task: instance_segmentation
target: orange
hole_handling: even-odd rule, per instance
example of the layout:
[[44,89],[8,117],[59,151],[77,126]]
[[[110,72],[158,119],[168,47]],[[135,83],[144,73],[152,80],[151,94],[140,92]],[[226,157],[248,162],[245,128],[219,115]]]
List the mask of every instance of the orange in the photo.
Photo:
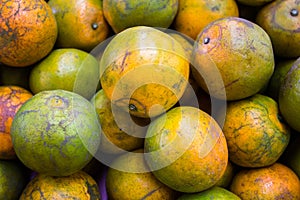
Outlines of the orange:
[[238,196],[228,190],[221,187],[215,186],[203,191],[198,193],[188,194],[184,194],[180,196],[177,200],[216,200],[241,200]]
[[49,5],[43,0],[17,0],[15,1],[2,1],[0,4],[1,15],[0,13],[0,62],[1,62],[9,66],[22,67],[31,65],[37,62],[43,58],[52,50],[57,38],[57,23]]
[[103,10],[105,18],[116,34],[128,28],[136,26],[146,26],[167,28],[171,25],[177,13],[178,7],[178,0],[138,0],[140,1],[132,0],[123,1],[115,0],[103,0]]
[[280,109],[282,115],[286,121],[291,127],[292,128],[299,132],[300,130],[300,107],[299,109],[300,100],[300,58],[298,58],[291,67],[287,74],[286,75],[280,87],[278,101]]
[[50,90],[40,92],[31,98],[19,109],[14,118],[11,128],[11,135],[14,149],[18,157],[26,167],[36,172],[54,176],[66,176],[81,170],[86,164],[90,162],[99,147],[100,139],[100,127],[98,121],[98,117],[92,104],[87,100],[78,94],[64,90]]
[[271,98],[260,94],[253,95],[254,96],[238,101],[228,103],[225,121],[223,129],[228,145],[229,153],[229,157],[232,162],[240,166],[247,167],[262,167],[270,165],[276,162],[285,150],[289,142],[290,136],[290,129],[285,123],[281,121],[277,102]]
[[290,0],[276,0],[264,6],[258,13],[256,19],[256,23],[260,26],[267,32],[271,39],[274,49],[275,56],[291,58],[296,58],[300,56],[300,45],[299,47],[300,40],[300,13],[300,5],[298,1]]
[[144,148],[146,153],[145,158],[149,167],[157,179],[171,188],[177,191],[189,193],[200,192],[205,190],[216,184],[225,172],[228,161],[228,152],[226,140],[221,129],[215,120],[208,114],[195,107],[181,106],[169,110],[166,114],[162,115],[151,122],[147,131]]
[[42,91],[49,90],[61,89],[78,93],[79,94],[88,99],[92,97],[96,91],[99,80],[99,64],[96,58],[84,51],[78,49],[70,48],[54,49],[49,55],[40,62],[33,66],[29,76],[29,85],[32,92],[36,94]]
[[147,165],[144,160],[142,148],[137,150],[132,152],[126,153],[118,157],[111,163],[107,173],[106,179],[106,183],[107,191],[109,199],[121,200],[130,199],[147,199],[151,200],[166,199],[175,199],[175,191],[171,189],[156,179],[154,175],[150,171]]
[[19,197],[21,194],[27,183],[26,171],[24,167],[17,161],[10,161],[0,160],[0,186],[1,184],[0,191],[0,199],[11,200],[19,199]]
[[216,1],[206,0],[179,0],[179,5],[177,14],[174,20],[174,29],[192,38],[192,39],[196,39],[197,35],[200,33],[203,28],[213,21],[225,17],[231,17],[229,16],[238,17],[239,15],[238,6],[234,0],[220,0]]
[[49,0],[48,4],[51,7],[56,19],[58,27],[58,36],[56,44],[57,48],[75,48],[87,51],[90,51],[100,43],[108,37],[110,30],[109,26],[106,21],[103,14],[102,0],[79,0],[81,1],[73,0],[66,1],[62,0]]
[[108,44],[104,52],[100,61],[100,77],[101,85],[105,93],[111,102],[134,116],[146,118],[157,116],[168,110],[177,103],[182,96],[188,83],[189,73],[189,62],[185,51],[180,43],[166,33],[152,27],[138,26],[137,27],[129,28],[116,35]]
[[99,117],[99,122],[101,126],[102,137],[101,138],[100,150],[103,152],[112,154],[115,153],[123,153],[122,150],[127,151],[131,151],[143,147],[145,132],[146,134],[146,130],[134,122],[132,118],[128,113],[116,108],[117,109],[113,109],[110,100],[106,96],[103,90],[101,88],[94,96],[91,100],[95,107],[97,113]]
[[70,199],[93,200],[99,200],[101,199],[96,181],[89,175],[82,171],[78,172],[68,176],[60,177],[54,177],[43,174],[39,174],[27,184],[26,188],[23,191],[19,199],[21,200],[40,199]]
[[289,168],[279,163],[275,163],[272,165],[267,167],[251,169],[246,169],[242,170],[236,174],[230,187],[230,190],[237,195],[242,199],[262,199],[266,200],[283,199],[289,199],[293,200],[300,199],[300,183],[299,179],[295,173]]
[[[245,19],[234,17],[226,17],[215,21],[206,26],[198,36],[194,46],[192,62],[194,67],[192,71],[195,79],[203,89],[207,91],[213,97],[230,100],[237,100],[248,97],[257,93],[267,84],[270,78],[273,73],[275,64],[271,40],[266,32],[260,27],[254,23]],[[222,78],[218,79],[219,74]],[[226,96],[223,94],[225,89]]]
[[28,100],[32,97],[32,93],[29,91],[21,87],[17,86],[0,86],[0,159],[12,159],[16,158],[16,157],[12,141],[11,140],[10,130],[11,128],[12,122],[17,112],[22,105]]
[[266,89],[266,93],[275,100],[278,101],[278,98],[280,87],[282,84],[286,75],[296,60],[297,59],[279,59],[281,60],[277,60],[275,64],[275,68],[274,72],[271,77],[269,81],[268,85]]

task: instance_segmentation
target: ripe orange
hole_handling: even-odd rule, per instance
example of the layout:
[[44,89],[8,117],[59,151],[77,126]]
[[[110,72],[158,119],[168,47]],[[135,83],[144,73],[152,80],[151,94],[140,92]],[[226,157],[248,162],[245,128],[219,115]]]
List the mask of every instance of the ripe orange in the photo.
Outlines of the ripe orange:
[[146,162],[153,173],[160,181],[176,191],[191,193],[203,191],[215,185],[225,172],[228,161],[228,153],[226,141],[221,129],[215,120],[211,116],[197,108],[193,107],[181,106],[169,110],[166,114],[162,115],[151,122],[147,131],[144,148],[146,153],[145,156]]
[[156,179],[156,178],[149,169],[147,165],[144,160],[142,148],[131,152],[126,153],[116,158],[111,164],[108,170],[106,178],[106,182],[107,192],[110,199],[120,199],[118,200],[127,199],[151,199],[155,200],[162,199],[175,199],[175,191],[171,189]]
[[78,49],[70,48],[54,49],[49,55],[40,62],[34,65],[30,73],[29,80],[29,85],[32,92],[36,94],[42,91],[60,89],[74,92],[79,94],[88,99],[92,97],[96,91],[99,80],[99,64],[97,60],[91,55],[84,51]]
[[228,103],[225,121],[223,129],[228,145],[229,153],[229,157],[232,162],[243,167],[261,167],[270,165],[276,162],[285,150],[289,142],[290,136],[290,128],[283,122],[281,122],[278,105],[276,101],[269,97],[258,94],[257,93],[256,95],[242,100]]
[[40,199],[69,199],[92,200],[99,200],[101,199],[96,181],[89,175],[82,171],[78,172],[68,176],[60,177],[54,177],[43,174],[39,174],[27,184],[26,188],[23,191],[19,199],[21,200]]
[[110,29],[104,17],[103,13],[102,0],[79,0],[81,1],[73,0],[66,1],[64,0],[49,0],[48,4],[49,4],[55,16],[57,22],[58,28],[58,36],[56,44],[57,48],[74,48],[83,50],[90,51],[101,42],[106,39],[109,34]]
[[21,106],[28,100],[32,97],[32,93],[25,89],[18,86],[0,86],[0,159],[12,159],[16,158],[15,152],[13,146],[11,139],[10,131],[13,119],[14,119],[15,115]]
[[[233,17],[227,17],[215,21],[206,26],[198,36],[193,51],[193,76],[200,86],[208,92],[213,97],[231,100],[236,100],[248,97],[260,91],[268,82],[274,70],[275,64],[271,41],[267,33],[261,27],[250,21],[241,18]],[[217,79],[219,73],[223,79]],[[225,89],[226,97],[223,94]]]
[[174,20],[174,28],[178,31],[192,38],[192,39],[196,39],[197,35],[200,33],[203,28],[213,21],[225,17],[231,17],[229,16],[238,17],[239,15],[238,6],[234,0],[211,1],[203,0],[179,0],[179,5],[177,14]]
[[282,115],[286,121],[291,127],[297,131],[300,131],[300,116],[299,118],[300,110],[299,106],[300,104],[300,58],[298,58],[293,64],[288,72],[285,77],[281,86],[279,90],[279,95],[278,99],[280,110],[282,114]]
[[109,43],[104,52],[100,61],[100,77],[101,85],[105,93],[112,103],[120,107],[127,112],[135,116],[145,118],[157,116],[168,110],[177,103],[182,96],[188,83],[189,72],[189,62],[185,51],[179,42],[166,33],[152,27],[138,26],[137,27],[129,28],[116,35]]
[[230,187],[230,190],[237,195],[242,199],[261,199],[265,200],[284,199],[289,199],[293,200],[300,199],[300,183],[299,179],[295,173],[289,168],[279,163],[275,163],[272,165],[267,167],[251,169],[245,169],[240,171],[236,174]]
[[281,57],[296,58],[300,56],[300,30],[300,5],[298,1],[290,0],[276,0],[264,6],[258,13],[256,19],[256,23],[260,26],[267,32],[271,39],[273,46],[275,55]]
[[118,33],[128,28],[136,26],[146,26],[168,28],[171,24],[176,14],[178,9],[178,0],[138,0],[140,1],[132,0],[123,1],[115,0],[103,0],[103,9],[104,15],[109,24],[112,28],[115,33]]
[[1,1],[0,6],[1,13],[0,16],[0,62],[1,62],[9,66],[22,67],[31,65],[37,62],[43,58],[52,50],[57,38],[57,23],[49,5],[43,0],[16,0],[14,1]]

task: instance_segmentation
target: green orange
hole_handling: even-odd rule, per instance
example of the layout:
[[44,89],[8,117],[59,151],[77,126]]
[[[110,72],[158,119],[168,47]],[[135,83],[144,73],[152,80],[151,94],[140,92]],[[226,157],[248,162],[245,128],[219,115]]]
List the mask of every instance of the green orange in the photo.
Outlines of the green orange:
[[300,61],[299,57],[293,64],[288,72],[285,77],[281,86],[279,90],[279,94],[278,101],[280,109],[282,115],[286,121],[291,127],[297,131],[300,131],[300,116],[299,118],[300,111],[299,107],[300,101]]
[[76,172],[83,168],[93,157],[99,147],[100,139],[100,127],[98,121],[98,117],[92,104],[87,100],[81,96],[75,93],[63,90],[49,90],[40,92],[32,97],[20,108],[16,114],[11,127],[11,136],[15,151],[19,159],[29,168],[36,172],[54,176],[65,176]]
[[122,1],[114,0],[103,0],[103,9],[104,15],[109,24],[112,28],[115,33],[118,33],[128,28],[136,26],[146,26],[167,28],[171,25],[177,13],[178,7],[178,0],[141,0],[137,1],[133,0]]
[[247,167],[262,167],[270,165],[276,162],[285,150],[289,142],[290,136],[290,130],[286,123],[281,120],[277,102],[271,98],[260,94],[257,94],[253,96],[239,101],[231,102],[227,104],[226,116],[223,128],[223,131],[228,144],[229,153],[229,157],[232,162],[240,166]]
[[57,38],[57,33],[58,31],[55,16],[54,16],[50,7],[45,0],[18,0],[14,1],[0,1],[0,8],[1,12],[0,17],[0,62],[1,62],[9,66],[22,67],[31,65],[39,61],[47,55],[53,48]]
[[298,1],[290,0],[283,0],[285,1],[276,0],[266,5],[260,9],[256,17],[256,23],[266,31],[270,37],[273,45],[275,55],[280,57],[295,58],[300,57],[300,46],[298,45],[300,41],[300,4]]

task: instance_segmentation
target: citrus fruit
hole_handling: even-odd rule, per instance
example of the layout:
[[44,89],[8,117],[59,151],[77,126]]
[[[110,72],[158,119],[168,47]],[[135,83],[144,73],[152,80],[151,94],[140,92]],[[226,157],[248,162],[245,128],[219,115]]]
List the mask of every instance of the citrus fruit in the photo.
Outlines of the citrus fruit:
[[1,13],[0,16],[0,62],[1,62],[9,66],[20,67],[28,66],[37,62],[46,56],[53,48],[57,37],[57,23],[49,5],[43,0],[16,0],[14,1],[1,1],[0,6]]
[[[150,199],[154,200],[159,199],[174,199],[175,191],[166,186],[156,179],[154,175],[150,171],[147,165],[144,160],[142,148],[129,153],[130,152],[126,153],[116,158],[111,164],[108,170],[106,178],[106,182],[107,192],[110,199]],[[142,155],[137,157],[137,154]],[[130,171],[125,170],[130,168]]]
[[79,94],[88,99],[92,97],[96,90],[97,86],[99,82],[99,64],[96,58],[84,51],[78,49],[70,48],[54,49],[49,55],[40,62],[38,64],[34,65],[30,73],[29,81],[29,85],[31,90],[34,94],[47,90],[52,90],[59,89],[71,91]]
[[140,126],[133,124],[132,118],[127,113],[122,110],[116,110],[112,109],[112,106],[110,101],[106,96],[103,90],[101,88],[95,95],[91,100],[95,107],[97,113],[99,117],[99,122],[101,126],[102,137],[101,138],[100,150],[107,153],[123,153],[119,150],[123,150],[130,151],[143,147],[144,140],[145,130],[141,128],[139,129]]
[[25,89],[21,87],[17,86],[0,86],[0,159],[15,159],[16,157],[11,138],[10,131],[13,119],[14,119],[16,113],[23,104],[32,97],[32,93]]
[[100,61],[100,77],[101,85],[105,93],[112,103],[117,105],[127,112],[135,116],[144,118],[157,116],[169,109],[177,103],[181,97],[188,83],[189,71],[189,63],[185,52],[180,43],[166,33],[152,27],[138,26],[137,27],[129,28],[118,34],[110,41],[103,54]]
[[29,86],[29,74],[31,70],[31,67],[24,67],[20,68],[7,66],[3,65],[0,64],[0,84],[3,85],[12,85],[21,87],[28,90],[30,89]]
[[27,184],[26,188],[23,191],[20,197],[20,200],[41,199],[70,199],[93,200],[97,200],[101,199],[96,181],[92,177],[83,171],[79,171],[75,173],[68,176],[60,177],[54,177],[47,175],[43,174],[39,174]]
[[92,159],[93,155],[98,150],[100,135],[100,127],[98,123],[98,117],[92,104],[87,100],[81,96],[75,93],[63,90],[51,90],[39,92],[31,98],[20,108],[16,114],[11,127],[11,135],[15,151],[19,159],[29,168],[36,172],[54,176],[64,176],[72,174],[81,169]]
[[178,200],[212,200],[210,199],[217,200],[238,200],[242,199],[240,198],[236,195],[228,190],[221,187],[215,186],[199,193],[189,194],[184,194],[177,199]]
[[[248,97],[260,91],[268,82],[274,70],[275,61],[272,48],[272,44],[268,35],[263,29],[254,23],[245,19],[234,17],[226,17],[215,21],[206,26],[198,36],[194,46],[193,55],[193,62],[194,66],[192,71],[195,79],[203,89],[205,89],[211,96],[224,99],[223,91],[225,90],[227,100],[236,100]],[[222,79],[218,81],[215,76],[220,73]]]
[[231,16],[238,17],[239,13],[237,3],[233,0],[221,0],[217,1],[199,0],[179,0],[178,12],[174,20],[174,29],[192,38],[192,39],[196,39],[197,35],[200,33],[203,28],[213,21],[222,18]]
[[275,163],[272,165],[267,167],[251,169],[244,169],[240,171],[234,176],[233,181],[230,187],[230,190],[237,195],[242,199],[262,199],[266,200],[283,199],[300,199],[300,183],[299,179],[295,173],[289,168],[279,163]]
[[57,48],[74,48],[83,50],[87,51],[91,51],[95,47],[101,42],[107,38],[109,34],[109,26],[106,21],[103,14],[102,0],[80,0],[82,1],[72,0],[67,2],[63,0],[49,0],[48,4],[51,8],[56,19],[58,28],[58,35],[56,44]]
[[269,97],[259,94],[254,95],[254,96],[238,101],[227,103],[227,109],[226,116],[223,128],[223,132],[227,140],[230,160],[237,165],[245,167],[261,167],[270,165],[276,162],[285,150],[289,142],[290,136],[290,129],[285,123],[281,122],[278,105],[276,101]]
[[278,101],[278,98],[280,87],[282,84],[286,75],[296,60],[297,59],[282,59],[275,62],[275,69],[269,81],[267,88],[266,93],[275,100]]
[[137,1],[133,0],[126,1],[110,0],[103,0],[103,11],[105,18],[116,34],[128,28],[136,26],[146,26],[167,28],[171,25],[177,13],[178,7],[178,0],[160,0],[162,1],[154,0],[141,0]]
[[22,192],[22,191],[26,185],[26,179],[24,167],[18,162],[9,160],[11,161],[0,160],[0,186],[1,184],[0,191],[0,199],[11,200],[13,200],[18,199]]
[[294,63],[286,75],[281,86],[279,90],[279,94],[278,101],[280,109],[282,115],[286,121],[291,127],[297,131],[300,131],[300,116],[299,118],[300,110],[299,108],[300,100],[300,59],[299,57]]
[[249,0],[251,1],[247,0],[237,0],[237,4],[238,3],[250,6],[261,6],[269,3],[275,0]]
[[299,45],[300,39],[300,13],[300,5],[298,1],[291,0],[287,0],[281,1],[277,0],[268,4],[261,8],[257,15],[256,19],[256,23],[266,31],[270,37],[273,45],[274,53],[276,56],[292,58],[293,57],[300,57],[300,49]]
[[174,190],[187,193],[198,192],[205,190],[215,185],[225,172],[228,161],[228,153],[226,141],[221,129],[215,120],[208,114],[195,107],[181,106],[169,110],[166,114],[162,115],[151,122],[147,131],[144,148],[146,153],[145,156],[146,161],[156,178]]

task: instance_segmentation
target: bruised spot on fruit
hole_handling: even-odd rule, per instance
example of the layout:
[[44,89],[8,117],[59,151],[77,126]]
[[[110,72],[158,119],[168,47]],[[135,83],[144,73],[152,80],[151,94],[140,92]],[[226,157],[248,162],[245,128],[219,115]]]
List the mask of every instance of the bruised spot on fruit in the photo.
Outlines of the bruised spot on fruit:
[[93,30],[95,30],[99,27],[97,23],[93,23],[91,26]]
[[290,12],[291,16],[296,17],[294,16],[298,16],[299,13],[297,9],[293,8]]
[[59,108],[63,109],[68,107],[69,106],[69,102],[68,100],[63,98],[59,96],[53,96],[49,98],[46,103],[48,105],[55,108]]

